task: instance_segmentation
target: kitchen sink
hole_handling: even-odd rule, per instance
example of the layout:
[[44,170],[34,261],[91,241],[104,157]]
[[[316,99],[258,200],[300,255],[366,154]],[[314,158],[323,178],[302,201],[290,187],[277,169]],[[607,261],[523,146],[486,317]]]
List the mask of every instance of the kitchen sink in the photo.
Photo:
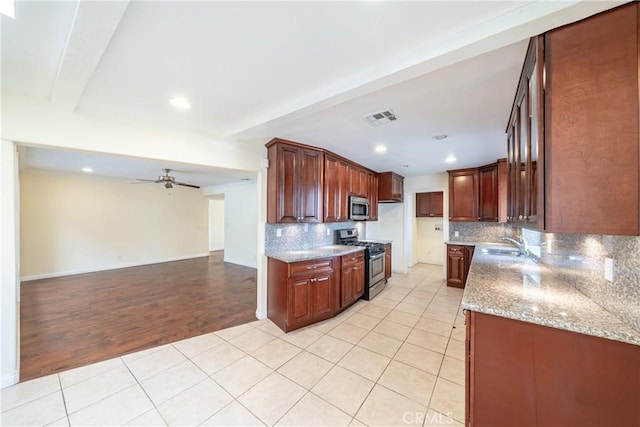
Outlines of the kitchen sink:
[[489,247],[487,248],[482,248],[481,251],[484,254],[490,255],[509,256],[521,256],[522,254],[519,249],[515,248],[507,247]]

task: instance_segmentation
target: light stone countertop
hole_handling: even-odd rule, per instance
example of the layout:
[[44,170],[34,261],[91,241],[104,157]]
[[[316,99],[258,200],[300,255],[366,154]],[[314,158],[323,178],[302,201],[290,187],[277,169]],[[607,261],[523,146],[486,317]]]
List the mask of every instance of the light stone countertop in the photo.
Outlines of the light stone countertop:
[[528,258],[509,255],[493,255],[484,253],[482,249],[490,246],[477,243],[463,296],[462,307],[469,310],[604,338],[636,345],[640,345],[640,331],[623,322],[573,287],[559,279],[546,267]]
[[393,241],[389,240],[368,239],[364,239],[359,241],[366,242],[376,243],[387,244],[392,244]]
[[272,258],[288,263],[335,257],[344,255],[360,251],[364,251],[365,247],[359,246],[333,245],[305,250],[300,250],[271,253],[266,253],[266,256]]

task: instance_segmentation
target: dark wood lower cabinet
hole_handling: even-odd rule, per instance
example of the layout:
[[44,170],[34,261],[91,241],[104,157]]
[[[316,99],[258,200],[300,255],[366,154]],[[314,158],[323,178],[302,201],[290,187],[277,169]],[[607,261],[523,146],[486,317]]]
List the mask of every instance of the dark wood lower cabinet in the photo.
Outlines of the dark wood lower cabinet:
[[468,245],[455,245],[447,244],[447,285],[453,287],[464,288],[466,283],[467,276],[469,271],[475,247]]
[[341,257],[342,270],[341,273],[341,291],[340,308],[344,308],[358,300],[364,293],[364,252],[358,252],[358,253],[346,255]]
[[386,242],[385,247],[385,279],[387,279],[391,277],[392,273],[392,244]]
[[640,426],[640,347],[615,341],[475,312],[466,312],[467,339],[466,347],[466,425],[476,427],[523,426]]
[[267,305],[268,317],[284,331],[288,332],[331,317],[358,300],[364,294],[364,251],[343,256],[325,259],[288,263],[272,258],[268,258],[268,281],[267,288],[268,300]]

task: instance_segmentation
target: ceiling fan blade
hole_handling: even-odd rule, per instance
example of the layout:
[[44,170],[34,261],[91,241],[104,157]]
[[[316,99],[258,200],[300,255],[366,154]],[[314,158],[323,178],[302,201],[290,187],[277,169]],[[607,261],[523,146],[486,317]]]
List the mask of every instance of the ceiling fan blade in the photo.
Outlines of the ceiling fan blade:
[[158,183],[163,182],[159,180],[145,179],[138,179],[136,180],[141,182],[139,183],[145,182],[149,182]]
[[201,186],[179,182],[175,182],[172,184],[174,184],[187,187],[199,189],[200,187]]

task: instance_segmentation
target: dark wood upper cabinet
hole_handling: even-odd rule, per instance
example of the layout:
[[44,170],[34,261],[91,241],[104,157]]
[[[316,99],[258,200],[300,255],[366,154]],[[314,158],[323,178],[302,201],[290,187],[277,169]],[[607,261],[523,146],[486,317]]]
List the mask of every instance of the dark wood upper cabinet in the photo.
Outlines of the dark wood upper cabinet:
[[479,221],[487,221],[494,222],[498,221],[498,199],[499,195],[498,190],[498,163],[485,166],[478,169],[479,179]]
[[343,222],[348,220],[348,175],[349,165],[344,161],[336,157],[327,154],[325,155],[324,186],[324,222]]
[[369,185],[369,190],[370,212],[370,221],[378,221],[378,175],[374,173],[370,172],[368,175]]
[[404,177],[393,172],[386,172],[378,174],[378,194],[380,203],[388,203],[403,202],[403,197],[404,189],[403,187]]
[[639,235],[639,158],[639,95],[638,86],[639,66],[638,51],[640,35],[638,2],[632,2],[581,21],[547,32],[544,37],[544,55],[546,71],[545,112],[545,165],[537,165],[537,175],[546,174],[545,227],[547,232],[612,235]]
[[542,193],[537,190],[544,188],[544,175],[537,173],[538,167],[544,164],[544,103],[543,73],[544,69],[544,43],[542,35],[531,38],[529,44],[507,128],[508,196],[507,221],[532,228],[544,229],[544,224],[542,210],[544,206]]
[[443,192],[426,192],[424,193],[416,193],[416,217],[443,217]]
[[369,189],[367,172],[363,169],[354,165],[349,165],[349,195],[354,196],[368,198]]
[[478,177],[478,168],[471,168],[452,171],[448,171],[449,175],[449,220],[454,221],[479,221],[478,208],[478,194],[479,190]]
[[324,161],[324,152],[310,147],[284,140],[274,139],[267,144],[269,163],[267,205],[267,223],[321,222],[323,218],[322,213],[322,205]]

